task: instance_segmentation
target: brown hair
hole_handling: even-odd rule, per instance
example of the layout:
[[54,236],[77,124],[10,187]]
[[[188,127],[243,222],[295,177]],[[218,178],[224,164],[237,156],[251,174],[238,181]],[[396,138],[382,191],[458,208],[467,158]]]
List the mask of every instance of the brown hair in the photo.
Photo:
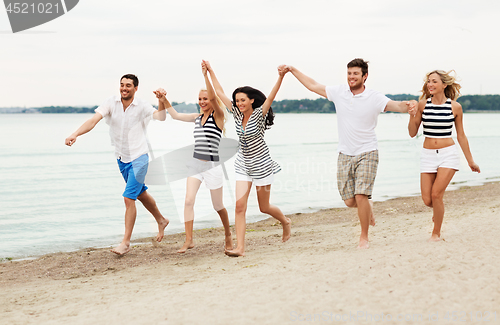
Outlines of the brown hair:
[[133,81],[134,87],[138,87],[139,83],[138,77],[132,74],[126,74],[121,77],[120,81],[121,83],[121,80],[125,78],[126,79],[131,79]]
[[362,72],[362,76],[368,74],[368,61],[364,61],[364,60],[360,58],[356,58],[356,59],[351,60],[347,65],[348,68],[357,67],[361,68]]

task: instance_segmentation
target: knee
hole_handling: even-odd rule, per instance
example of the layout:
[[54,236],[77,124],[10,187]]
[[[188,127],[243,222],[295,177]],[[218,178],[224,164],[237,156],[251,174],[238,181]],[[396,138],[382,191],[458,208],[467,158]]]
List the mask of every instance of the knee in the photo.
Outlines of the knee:
[[433,202],[436,201],[442,201],[444,194],[444,192],[434,192],[434,190],[431,194],[431,197]]
[[246,212],[247,206],[246,202],[242,202],[241,200],[236,202],[235,211],[236,214],[240,214],[242,213],[244,214]]
[[432,207],[432,198],[430,197],[422,197],[422,199],[425,205],[429,207]]
[[184,206],[187,208],[193,208],[195,203],[195,199],[193,198],[187,198],[186,197]]
[[218,211],[225,209],[224,205],[222,204],[224,203],[212,203],[213,207],[216,212],[220,212]]
[[356,201],[355,198],[352,198],[344,200],[344,202],[346,206],[352,208],[357,207]]
[[268,204],[266,205],[259,205],[260,212],[266,214],[270,214],[270,205]]
[[135,206],[135,200],[125,197],[124,196],[124,201],[126,208],[133,207]]

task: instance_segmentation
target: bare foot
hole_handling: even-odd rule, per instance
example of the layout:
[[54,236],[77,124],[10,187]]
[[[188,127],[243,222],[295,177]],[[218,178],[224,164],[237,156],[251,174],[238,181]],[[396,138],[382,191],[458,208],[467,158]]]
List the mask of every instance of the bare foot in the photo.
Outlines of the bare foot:
[[231,257],[236,257],[245,256],[245,255],[244,251],[241,251],[237,249],[233,250],[227,250],[226,249],[225,254]]
[[130,244],[127,245],[127,244],[122,243],[115,248],[110,250],[112,252],[116,254],[121,256],[124,255],[130,251]]
[[232,235],[228,235],[226,236],[225,237],[225,251],[228,251],[233,249],[233,246]]
[[369,247],[369,241],[364,239],[360,239],[359,244],[357,248],[360,249],[368,249]]
[[373,211],[373,202],[370,198],[369,203],[371,207],[371,208],[370,225],[373,226],[377,225],[376,224],[376,223]]
[[444,240],[442,239],[441,239],[439,235],[435,234],[432,234],[431,238],[427,241],[432,242],[438,242]]
[[164,219],[162,222],[158,223],[158,227],[159,231],[156,237],[156,241],[159,242],[161,242],[164,236],[164,229],[168,226],[169,222],[169,220],[165,218]]
[[286,222],[287,223],[282,224],[283,228],[282,242],[285,242],[290,239],[291,235],[291,219],[286,217],[285,216]]
[[186,241],[182,247],[176,252],[179,253],[184,253],[189,249],[191,249],[195,246],[193,241],[191,240],[186,240]]

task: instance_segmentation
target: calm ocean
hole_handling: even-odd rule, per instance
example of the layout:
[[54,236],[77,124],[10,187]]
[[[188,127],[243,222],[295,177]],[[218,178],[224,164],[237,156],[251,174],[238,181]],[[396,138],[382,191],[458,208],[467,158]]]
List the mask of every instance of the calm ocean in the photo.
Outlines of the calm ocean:
[[[79,138],[73,147],[64,146],[64,139],[92,115],[70,114],[0,114],[0,198],[0,258],[23,258],[61,251],[71,251],[89,247],[103,247],[118,244],[121,240],[124,228],[124,207],[122,195],[124,184],[115,161],[108,133],[108,127],[103,121],[91,132]],[[338,140],[335,114],[278,114],[272,129],[267,131],[266,138],[272,157],[282,166],[282,171],[276,175],[271,194],[271,202],[281,208],[284,213],[309,212],[325,208],[344,206],[336,188],[336,149]],[[407,132],[408,116],[403,114],[381,114],[378,121],[377,132],[379,143],[380,161],[373,199],[378,201],[401,196],[419,195],[419,159],[423,138],[410,139]],[[465,185],[479,185],[489,181],[500,180],[498,165],[500,158],[500,113],[465,114],[464,123],[474,158],[481,168],[481,174],[472,173],[462,155],[461,170],[455,176],[449,190]],[[174,121],[169,118],[164,122],[151,122],[148,131],[155,155],[158,156],[193,143],[193,124]],[[156,199],[161,212],[171,220],[167,233],[183,232],[182,216],[185,186],[185,179],[165,185],[151,185],[149,191]],[[195,227],[201,228],[221,226],[218,216],[212,209],[208,191],[202,183],[195,207]],[[154,218],[138,203],[138,216],[132,239],[154,236],[157,230]],[[234,220],[234,170],[232,159],[224,163],[230,179],[224,182],[225,201],[232,223]],[[249,198],[248,223],[268,217],[259,212],[254,191]],[[232,118],[227,123],[227,137],[237,139]]]

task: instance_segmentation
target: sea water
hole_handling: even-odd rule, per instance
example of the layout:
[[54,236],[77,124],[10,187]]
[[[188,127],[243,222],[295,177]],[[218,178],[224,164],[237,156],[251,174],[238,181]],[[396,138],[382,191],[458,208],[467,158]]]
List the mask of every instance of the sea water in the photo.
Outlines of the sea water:
[[[0,114],[0,258],[23,258],[61,251],[71,251],[87,247],[106,247],[121,242],[124,229],[124,207],[123,198],[124,182],[119,172],[108,134],[108,126],[102,121],[90,132],[78,138],[72,147],[64,146],[64,140],[92,115],[86,114]],[[274,127],[266,132],[265,140],[269,146],[272,158],[281,165],[282,171],[276,174],[271,193],[271,203],[281,208],[285,214],[316,211],[325,208],[344,206],[337,189],[336,172],[338,136],[336,114],[277,114]],[[407,130],[408,114],[380,114],[376,128],[379,145],[380,162],[373,195],[375,201],[404,196],[419,195],[419,160],[423,137],[409,138]],[[462,153],[461,169],[454,177],[448,189],[455,189],[464,185],[479,185],[485,182],[499,180],[498,162],[500,158],[498,126],[500,122],[500,114],[490,113],[464,114],[464,125],[474,159],[481,167],[481,174],[471,172]],[[150,122],[148,133],[154,155],[158,157],[193,143],[193,124],[169,119],[164,122]],[[185,179],[161,185],[150,185],[148,190],[156,200],[161,213],[171,221],[166,233],[184,232],[183,209],[185,193]],[[202,183],[195,202],[195,228],[217,227],[221,225],[218,215],[213,211],[209,192]],[[154,218],[138,203],[138,214],[132,239],[154,236],[158,230]],[[228,177],[224,182],[224,201],[232,223],[234,221],[234,157],[224,163]],[[250,196],[246,222],[256,221],[269,217],[259,212],[254,188]],[[226,126],[226,137],[237,139],[233,120],[230,116]]]

